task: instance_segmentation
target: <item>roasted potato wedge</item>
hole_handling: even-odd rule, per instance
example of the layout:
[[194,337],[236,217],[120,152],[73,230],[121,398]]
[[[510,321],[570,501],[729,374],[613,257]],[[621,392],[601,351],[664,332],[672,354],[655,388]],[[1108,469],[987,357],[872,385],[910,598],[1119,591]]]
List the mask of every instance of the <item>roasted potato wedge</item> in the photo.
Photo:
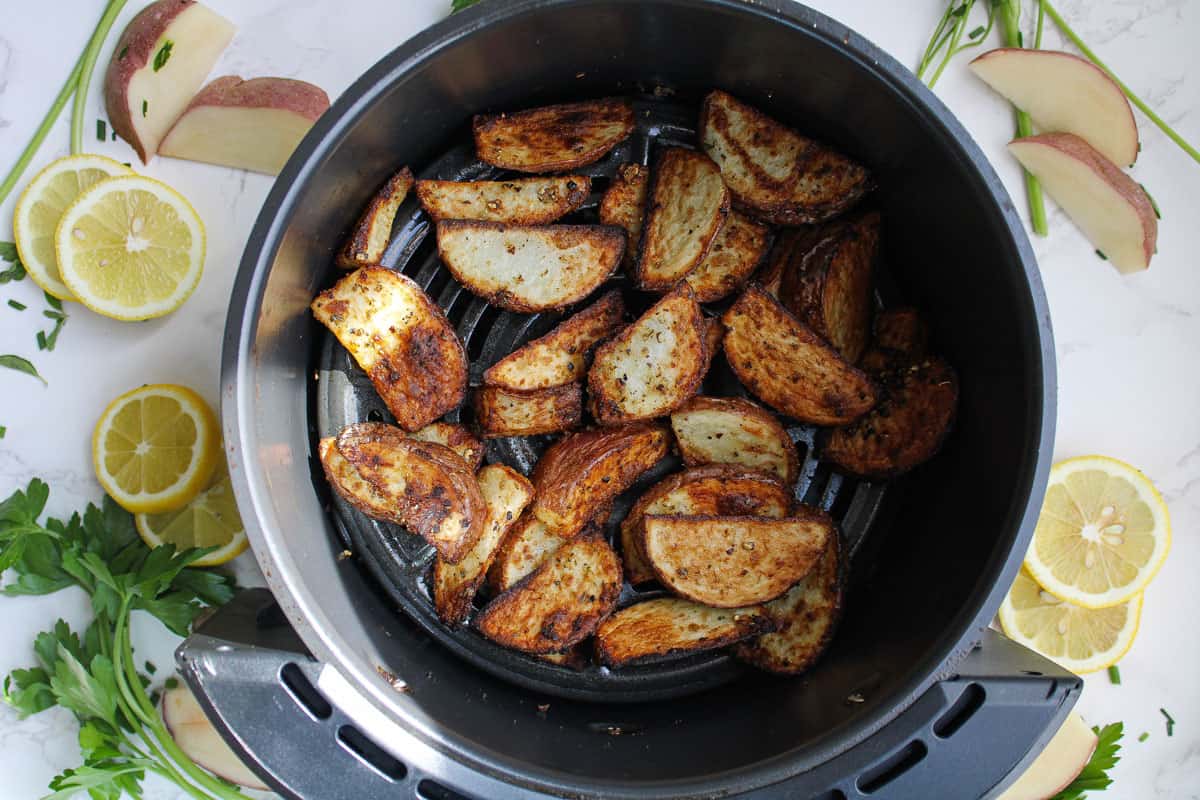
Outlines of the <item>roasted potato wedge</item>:
[[400,514],[400,510],[389,497],[377,491],[362,477],[354,466],[342,456],[336,445],[336,437],[325,437],[318,442],[318,456],[331,487],[344,499],[369,517],[398,524],[403,524]]
[[709,373],[715,356],[721,351],[724,337],[724,327],[719,318],[705,318],[706,330],[705,334],[706,350],[706,359],[702,379]]
[[698,302],[703,303],[714,302],[732,294],[747,281],[763,260],[770,246],[770,231],[768,227],[761,225],[735,211],[730,213],[714,239],[708,252],[696,268],[683,279],[692,287]]
[[602,198],[599,210],[599,219],[602,224],[619,226],[626,231],[627,239],[625,261],[631,268],[637,259],[649,185],[649,168],[636,162],[620,166]]
[[577,538],[563,545],[530,575],[489,603],[476,617],[476,625],[483,635],[499,644],[532,654],[557,653],[571,647],[594,632],[599,624],[614,609],[622,584],[620,561],[606,541],[596,534]]
[[727,608],[759,604],[779,597],[811,569],[824,550],[828,536],[833,535],[833,523],[821,512],[797,513],[779,520],[747,516],[673,516],[646,515],[643,522],[643,550],[659,581],[678,595],[709,606]]
[[450,563],[439,557],[434,561],[432,587],[434,604],[440,619],[447,624],[459,624],[468,617],[476,592],[483,582],[501,541],[532,499],[534,492],[532,484],[522,475],[506,465],[492,464],[480,469],[477,479],[486,510],[482,534],[468,553],[456,563]]
[[396,173],[372,198],[335,260],[337,265],[345,269],[356,269],[363,266],[379,265],[390,239],[394,221],[399,208],[413,186],[414,177],[407,165]]
[[609,425],[664,416],[681,405],[697,392],[710,363],[707,340],[708,324],[689,286],[684,285],[663,298],[632,324],[598,348],[588,376],[588,390],[593,415],[600,424]]
[[829,537],[825,550],[812,570],[781,597],[766,604],[766,608],[779,624],[778,631],[741,642],[734,647],[734,653],[739,659],[762,669],[779,674],[796,675],[808,670],[825,650],[831,640],[842,610],[843,586],[839,537],[834,535]]
[[436,221],[447,219],[477,220],[528,225],[548,224],[579,208],[587,199],[591,185],[591,178],[582,174],[518,179],[503,181],[455,181],[421,180],[416,183],[416,194],[424,210]]
[[538,655],[539,659],[553,664],[577,671],[588,665],[587,644],[586,640],[562,652]]
[[526,513],[505,538],[500,547],[488,575],[489,586],[497,594],[508,589],[532,572],[563,544],[579,535],[585,535],[589,532],[600,533],[611,512],[611,503],[603,505],[593,518],[587,522],[581,531],[560,535],[551,530],[546,524],[530,513]]
[[620,262],[624,247],[624,232],[619,228],[596,225],[521,225],[463,220],[443,220],[437,224],[437,240],[439,255],[456,279],[473,293],[506,310],[527,313],[564,308],[587,297],[611,275]]
[[799,420],[821,425],[844,425],[865,414],[875,403],[876,391],[867,375],[849,364],[820,338],[781,306],[778,301],[754,284],[750,285],[722,318],[727,332],[723,344],[727,362],[741,382],[757,397],[776,410]]
[[774,238],[766,260],[753,280],[767,293],[778,300],[784,272],[792,269],[792,263],[799,253],[807,251],[811,241],[817,234],[818,229],[810,228],[786,228]]
[[463,458],[470,470],[477,471],[482,463],[485,453],[484,444],[463,425],[438,420],[410,434],[412,438],[422,441],[436,443],[449,448]]
[[752,402],[738,398],[695,397],[671,415],[671,423],[680,452],[686,464],[692,466],[715,463],[739,465],[774,475],[789,485],[794,484],[798,476],[799,464],[796,446],[773,414]]
[[547,334],[524,345],[500,360],[484,372],[483,380],[486,385],[502,387],[513,391],[528,391],[559,386],[584,379],[587,355],[596,344],[613,333],[621,324],[625,309],[621,294],[617,289],[603,295],[599,300],[561,323]]
[[342,278],[331,288],[319,294],[310,305],[316,319],[330,329],[366,373],[399,425],[408,431],[416,431],[458,406],[464,398],[469,364],[462,342],[440,308],[410,279],[394,271],[379,267],[363,267]]
[[609,502],[632,485],[641,474],[653,466],[668,453],[670,436],[664,425],[636,422],[630,425],[578,432],[564,437],[549,448],[536,465],[532,478],[538,493],[533,508],[533,514],[560,535],[573,536]]
[[646,217],[640,239],[635,275],[640,288],[650,291],[667,291],[701,263],[729,214],[730,196],[716,164],[704,153],[672,146],[662,151],[656,159],[649,190]]
[[596,635],[596,651],[598,659],[607,666],[616,667],[682,657],[699,652],[720,648],[774,630],[778,624],[763,606],[732,609],[712,608],[679,598],[656,598],[627,607],[612,615],[600,625]]
[[874,329],[874,348],[901,353],[918,359],[924,356],[927,351],[929,336],[928,326],[915,308],[904,307],[883,311],[876,315]]
[[480,432],[484,439],[517,436],[527,436],[568,431],[578,426],[582,416],[582,386],[579,382],[528,391],[515,391],[497,386],[482,386],[475,392],[474,405]]
[[622,555],[626,578],[633,586],[655,580],[656,576],[642,550],[643,522],[646,515],[710,515],[731,516],[742,515],[778,519],[786,516],[791,509],[792,495],[782,483],[766,474],[724,464],[713,464],[689,469],[669,476],[648,489],[632,507],[621,524]]
[[703,102],[698,133],[703,149],[719,166],[737,208],[768,223],[790,226],[823,222],[847,210],[872,186],[867,170],[831,148],[807,138],[724,92],[718,90],[710,93]]
[[477,155],[482,160],[497,167],[529,173],[559,172],[576,169],[599,160],[633,131],[635,123],[632,105],[625,99],[611,98],[535,108],[507,114],[479,115],[474,118],[473,129]]
[[483,533],[486,510],[478,482],[461,457],[450,449],[438,444],[415,440],[399,429],[382,423],[359,423],[344,428],[336,438],[335,445],[339,453],[357,472],[366,483],[395,510],[393,519],[430,543],[444,560],[455,564],[465,557]]

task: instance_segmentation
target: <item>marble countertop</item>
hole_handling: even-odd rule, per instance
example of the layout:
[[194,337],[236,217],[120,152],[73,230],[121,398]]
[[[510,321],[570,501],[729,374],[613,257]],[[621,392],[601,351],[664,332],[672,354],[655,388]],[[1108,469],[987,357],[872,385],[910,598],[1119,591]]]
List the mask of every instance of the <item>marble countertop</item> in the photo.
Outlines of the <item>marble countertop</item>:
[[[1057,458],[1096,452],[1116,456],[1145,470],[1169,502],[1175,534],[1172,554],[1147,594],[1139,638],[1121,665],[1123,685],[1113,687],[1105,674],[1089,676],[1078,708],[1090,723],[1125,721],[1124,757],[1104,798],[1123,800],[1200,798],[1200,629],[1194,621],[1200,598],[1200,394],[1194,349],[1200,341],[1200,168],[1139,115],[1144,150],[1132,174],[1152,191],[1162,210],[1158,253],[1150,272],[1124,278],[1094,255],[1092,248],[1052,204],[1049,237],[1033,240],[1049,297],[1057,347],[1059,387]],[[0,350],[32,358],[49,385],[0,369],[0,422],[8,431],[0,446],[0,498],[37,475],[51,484],[50,512],[67,513],[100,496],[90,467],[89,440],[96,416],[112,396],[145,382],[185,382],[215,402],[224,312],[241,251],[272,178],[160,158],[143,171],[174,186],[191,199],[208,226],[208,253],[204,279],[185,308],[163,320],[134,325],[110,321],[69,303],[70,318],[53,353],[38,353],[33,336],[41,321],[42,296],[30,280],[0,288],[0,299],[15,298],[31,307],[24,314],[0,305]],[[240,29],[215,74],[278,75],[314,81],[334,97],[387,51],[445,14],[450,0],[206,0]],[[1119,74],[1191,142],[1200,141],[1200,47],[1200,3],[1195,0],[1059,0],[1062,13]],[[0,34],[0,169],[7,170],[23,147],[100,15],[102,0],[75,0],[52,14],[29,2],[7,10]],[[79,763],[74,720],[60,708],[23,720],[0,704],[0,796],[17,800],[41,795],[51,775]],[[809,4],[847,23],[907,64],[914,63],[945,5],[945,0],[814,0]],[[944,75],[936,92],[964,120],[1024,210],[1019,170],[1003,149],[1011,134],[1011,110],[970,76],[961,57]],[[31,638],[60,617],[77,626],[88,618],[83,594],[64,592],[49,597],[0,599],[0,674],[32,663]],[[135,647],[160,665],[170,664],[174,641],[148,627],[136,629]],[[68,149],[67,113],[31,166],[29,174]],[[96,143],[93,123],[85,126],[88,149],[128,162],[134,154],[121,142]],[[148,777],[146,797],[154,800],[182,797],[172,787]],[[255,582],[256,567],[249,552],[236,561],[244,582]],[[11,199],[0,207],[0,240],[10,239]],[[88,121],[103,116],[98,82],[90,91]],[[1174,738],[1167,738],[1159,707],[1167,708],[1177,721]],[[117,31],[143,3],[134,1],[117,23]],[[100,66],[108,62],[115,33],[100,56]],[[1050,27],[1045,45],[1062,45]]]

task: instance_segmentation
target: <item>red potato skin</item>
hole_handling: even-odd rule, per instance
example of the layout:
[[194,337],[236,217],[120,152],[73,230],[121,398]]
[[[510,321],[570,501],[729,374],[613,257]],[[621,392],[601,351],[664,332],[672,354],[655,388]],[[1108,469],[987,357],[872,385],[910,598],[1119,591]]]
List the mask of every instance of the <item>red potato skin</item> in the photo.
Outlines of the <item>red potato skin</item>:
[[184,114],[196,107],[211,106],[250,108],[270,108],[292,112],[313,121],[317,119],[329,108],[330,100],[325,91],[309,82],[285,78],[266,77],[244,80],[238,76],[229,75],[216,78],[195,95],[185,110]]

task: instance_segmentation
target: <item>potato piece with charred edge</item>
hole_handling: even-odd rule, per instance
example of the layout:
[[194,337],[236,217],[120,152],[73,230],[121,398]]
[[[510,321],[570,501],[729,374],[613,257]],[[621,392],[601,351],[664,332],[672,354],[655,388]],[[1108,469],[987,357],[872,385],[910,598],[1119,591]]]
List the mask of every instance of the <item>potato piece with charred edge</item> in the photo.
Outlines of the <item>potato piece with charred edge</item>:
[[812,568],[824,550],[829,536],[833,535],[833,524],[827,515],[815,510],[797,509],[791,517],[775,520],[749,516],[670,516],[648,515],[643,520],[643,550],[660,583],[682,597],[713,607],[732,608],[762,603],[780,596]]
[[532,654],[557,653],[571,647],[594,632],[600,623],[615,607],[622,584],[620,561],[606,541],[598,535],[580,537],[562,546],[531,574],[489,603],[476,617],[476,626],[483,635],[499,644]]
[[708,374],[711,369],[714,357],[721,351],[725,330],[719,318],[705,318],[706,332],[705,330],[706,358],[702,378]]
[[762,606],[732,609],[712,608],[683,599],[663,597],[641,602],[618,611],[601,624],[596,634],[596,654],[601,663],[614,668],[643,663],[683,657],[699,652],[721,648],[774,630],[778,624]]
[[330,329],[363,370],[401,427],[414,432],[458,406],[466,392],[468,363],[464,346],[442,311],[410,278],[381,267],[363,267],[338,281],[333,287],[316,296],[311,306],[315,318]]
[[805,252],[819,232],[820,228],[807,227],[785,229],[775,237],[765,262],[753,279],[766,293],[778,299],[785,270],[790,270],[792,262],[797,253]]
[[697,392],[710,363],[708,348],[708,323],[689,286],[683,285],[663,298],[632,324],[598,348],[588,376],[588,390],[593,415],[602,426],[658,417],[667,414],[684,403]]
[[532,225],[550,223],[579,208],[587,199],[591,185],[591,178],[582,174],[514,179],[505,181],[459,181],[419,180],[416,185],[416,193],[422,207],[434,220],[455,219],[475,220]]
[[510,588],[541,565],[547,558],[566,542],[580,535],[585,535],[589,532],[602,533],[612,507],[610,502],[601,507],[582,529],[560,533],[553,530],[531,513],[526,513],[503,540],[488,575],[488,583],[493,592],[500,593]]
[[755,217],[774,224],[792,226],[823,222],[847,210],[872,186],[867,170],[831,148],[801,135],[723,91],[715,90],[706,97],[702,107],[698,133],[704,151],[719,165],[722,175],[732,194],[735,207]]
[[730,197],[717,165],[703,153],[672,146],[662,151],[656,160],[652,174],[646,217],[641,234],[635,273],[639,288],[650,291],[666,291],[690,273],[701,263],[729,214]]
[[505,535],[516,522],[534,494],[533,486],[525,477],[506,465],[492,464],[479,471],[477,478],[486,509],[483,532],[471,550],[458,563],[449,563],[439,557],[435,559],[432,584],[434,604],[440,619],[450,625],[461,623],[469,614],[471,605],[477,591],[482,584],[498,548]]
[[596,302],[565,320],[544,336],[529,342],[488,368],[483,375],[484,384],[516,391],[527,391],[554,387],[584,379],[587,355],[597,343],[612,334],[621,324],[625,309],[620,291],[614,290],[605,294]]
[[750,401],[740,398],[695,397],[671,415],[671,423],[681,455],[688,466],[716,463],[738,465],[775,475],[789,485],[795,483],[800,468],[796,446],[778,420],[772,413]]
[[926,354],[929,338],[929,331],[927,325],[916,309],[909,307],[884,310],[876,316],[874,327],[874,348],[903,353],[918,359]]
[[582,384],[569,383],[560,386],[526,391],[515,391],[497,386],[482,386],[475,392],[474,405],[480,432],[484,439],[554,433],[570,430],[578,426],[582,417]]
[[601,224],[618,226],[625,229],[627,237],[625,256],[626,265],[631,268],[637,259],[649,185],[649,167],[636,163],[630,163],[619,166],[608,189],[603,196],[598,210]]
[[477,471],[482,463],[485,453],[484,444],[463,425],[438,420],[409,435],[413,438],[422,441],[435,443],[449,448],[462,457],[471,471]]
[[846,362],[843,358],[758,286],[751,284],[722,318],[727,332],[723,343],[727,361],[739,380],[759,399],[776,410],[799,420],[821,425],[846,424],[865,414],[876,402],[876,391],[867,375]]
[[318,456],[331,487],[347,502],[369,517],[398,524],[403,524],[399,509],[388,496],[376,491],[359,473],[355,466],[345,459],[336,447],[336,437],[325,437],[318,442]]
[[464,220],[443,220],[437,224],[437,243],[440,258],[456,279],[471,292],[508,311],[528,313],[564,308],[587,297],[611,275],[620,262],[624,248],[624,232],[619,228],[596,225],[522,225]]
[[336,258],[336,264],[345,269],[353,269],[364,266],[379,265],[389,243],[396,214],[414,184],[414,176],[406,165],[392,176],[371,199]]
[[751,220],[736,211],[732,211],[714,239],[708,252],[699,265],[683,279],[694,289],[698,303],[714,302],[732,294],[747,281],[766,255],[770,245],[770,229]]
[[602,158],[633,131],[635,124],[633,108],[628,100],[617,98],[604,99],[547,106],[510,113],[476,116],[472,122],[477,155],[481,160],[498,167],[529,173],[545,173],[572,170],[592,163]]
[[537,657],[541,660],[576,671],[581,670],[588,665],[587,644],[586,640],[568,649],[558,653],[542,654]]

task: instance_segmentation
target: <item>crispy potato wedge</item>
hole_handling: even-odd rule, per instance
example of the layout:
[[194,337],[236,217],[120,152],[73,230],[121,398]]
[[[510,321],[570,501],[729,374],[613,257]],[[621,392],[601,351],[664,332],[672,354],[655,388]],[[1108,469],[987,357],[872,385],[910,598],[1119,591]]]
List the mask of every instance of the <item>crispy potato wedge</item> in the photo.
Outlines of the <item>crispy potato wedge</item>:
[[817,234],[819,229],[811,228],[786,228],[775,237],[765,262],[753,280],[775,299],[779,297],[784,272],[791,269],[791,264],[797,253],[806,251],[810,242]]
[[915,358],[921,358],[926,354],[929,340],[929,332],[927,324],[915,308],[901,307],[880,312],[875,318],[874,333],[874,344],[876,348],[905,354]]
[[506,310],[527,313],[564,308],[587,297],[610,276],[620,262],[624,247],[624,232],[619,228],[595,225],[521,225],[463,220],[443,220],[437,224],[437,240],[439,255],[456,279],[473,293]]
[[625,261],[631,268],[637,259],[649,185],[649,167],[635,163],[628,163],[620,166],[602,198],[599,210],[599,219],[602,224],[619,226],[626,231],[627,239]]
[[477,220],[528,225],[548,224],[577,209],[587,200],[591,185],[591,178],[581,174],[517,179],[505,181],[453,181],[421,180],[416,183],[416,194],[424,210],[436,221],[447,219]]
[[872,186],[867,170],[831,148],[801,135],[723,91],[715,90],[706,97],[701,112],[698,134],[704,151],[719,165],[723,177],[731,192],[736,207],[755,217],[771,223],[790,226],[823,222],[847,210]]
[[722,318],[727,332],[723,344],[727,361],[741,382],[758,398],[776,410],[799,420],[822,425],[844,425],[863,415],[875,404],[876,391],[867,375],[846,362],[842,357],[758,286],[751,284]]
[[648,423],[636,423],[629,425],[577,432],[566,436],[547,449],[535,467],[532,478],[537,491],[532,513],[562,536],[573,536],[611,500],[630,487],[639,476],[668,454],[670,435],[663,425]]
[[522,475],[506,465],[492,464],[480,469],[477,478],[486,510],[482,534],[468,553],[458,563],[449,563],[438,556],[434,561],[432,587],[434,604],[440,619],[447,624],[459,624],[468,617],[476,593],[484,581],[489,568],[501,542],[533,497],[534,491],[532,484]]
[[366,266],[379,265],[390,239],[394,221],[399,208],[406,198],[414,183],[414,177],[407,165],[396,173],[372,198],[335,260],[338,266],[348,270]]
[[596,534],[577,538],[563,545],[530,575],[489,603],[476,617],[476,626],[484,636],[502,645],[533,654],[557,653],[571,647],[594,632],[600,623],[614,608],[622,586],[620,561],[606,541]]
[[832,521],[822,513],[797,510],[790,518],[766,519],[749,516],[671,516],[647,515],[643,522],[643,549],[648,561],[662,584],[681,596],[709,606],[727,608],[759,604],[780,596],[812,568],[824,550],[828,537],[834,535]]
[[503,540],[488,575],[488,585],[497,594],[510,588],[541,565],[547,558],[567,541],[590,532],[601,533],[611,512],[611,503],[604,505],[581,530],[565,535],[559,535],[531,513],[526,513]]
[[795,483],[799,472],[798,452],[795,445],[775,416],[753,402],[740,398],[695,397],[671,415],[671,423],[680,452],[686,464],[692,466],[715,463],[739,465],[774,475],[789,485]]
[[604,99],[541,107],[507,114],[477,115],[472,122],[477,155],[482,160],[497,167],[529,173],[561,172],[578,168],[599,160],[633,131],[635,123],[632,105],[626,100],[618,98]]
[[640,240],[635,272],[639,288],[651,291],[667,291],[701,263],[729,214],[730,196],[716,164],[703,153],[672,146],[662,151],[656,159],[649,188],[647,213]]
[[313,300],[311,308],[316,319],[329,328],[365,372],[400,426],[409,431],[416,431],[458,406],[465,394],[468,368],[466,349],[442,311],[411,279],[383,267],[363,267],[348,275]]
[[461,457],[449,448],[434,443],[415,440],[399,429],[382,423],[357,423],[343,429],[336,438],[335,445],[340,454],[358,473],[367,484],[395,510],[393,519],[429,542],[446,561],[456,563],[466,556],[483,532],[486,510],[478,482]]
[[705,330],[706,356],[702,379],[708,374],[711,369],[714,358],[722,349],[724,334],[724,327],[719,318],[705,318],[706,332]]
[[342,456],[336,445],[336,437],[325,437],[318,442],[318,456],[330,485],[342,498],[369,517],[399,524],[403,524],[398,508],[390,498],[377,491],[362,477],[354,466]]
[[588,642],[584,641],[573,647],[558,653],[542,654],[537,657],[543,661],[577,671],[581,670],[589,663],[586,648]]
[[774,630],[778,624],[763,606],[733,609],[712,608],[679,598],[656,598],[627,607],[612,615],[600,625],[596,635],[596,651],[598,659],[607,666],[616,667],[681,657],[726,646]]
[[565,320],[547,334],[524,345],[500,360],[484,372],[483,380],[486,385],[502,387],[513,391],[527,391],[554,387],[584,379],[587,355],[597,343],[610,335],[620,326],[625,310],[621,294],[617,289],[604,294],[599,300]]
[[770,229],[753,221],[734,210],[729,215],[715,237],[709,250],[697,267],[684,278],[694,291],[698,302],[705,303],[717,301],[735,292],[747,281],[765,257],[770,245]]
[[648,489],[632,507],[621,524],[622,555],[626,578],[633,586],[657,579],[643,552],[642,543],[644,518],[648,515],[686,515],[750,516],[779,519],[786,516],[792,507],[792,497],[786,486],[766,474],[724,464],[714,464],[692,468],[669,476]]
[[527,391],[515,391],[497,386],[482,386],[475,392],[474,405],[480,432],[484,439],[517,436],[527,436],[568,431],[578,426],[582,417],[582,384],[568,383],[563,385]]
[[839,537],[834,535],[829,537],[826,547],[817,563],[809,573],[781,597],[766,604],[767,611],[779,622],[778,631],[738,643],[733,651],[739,659],[767,671],[787,675],[797,675],[809,669],[823,653],[831,640],[842,610],[843,586]]
[[438,420],[410,434],[412,438],[422,441],[436,443],[449,448],[463,458],[470,470],[477,471],[482,463],[485,453],[484,444],[463,425]]
[[664,416],[681,405],[697,392],[710,363],[707,340],[708,324],[689,286],[684,285],[663,298],[632,324],[598,348],[588,376],[588,390],[593,415],[600,424],[609,425]]

